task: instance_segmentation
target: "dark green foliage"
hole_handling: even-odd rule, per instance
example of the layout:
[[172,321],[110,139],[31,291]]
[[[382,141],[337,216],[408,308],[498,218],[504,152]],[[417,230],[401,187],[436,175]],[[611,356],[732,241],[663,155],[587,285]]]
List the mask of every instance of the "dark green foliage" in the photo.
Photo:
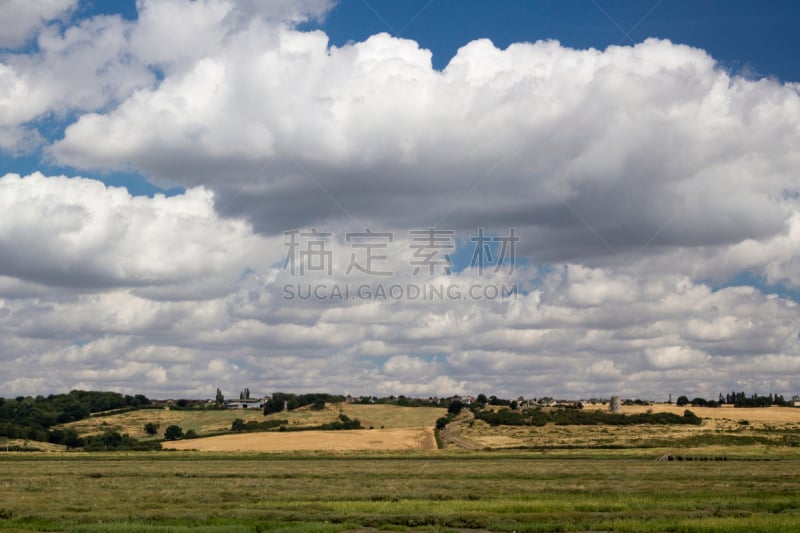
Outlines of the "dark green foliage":
[[247,432],[253,432],[269,430],[284,425],[288,424],[288,420],[268,420],[260,422],[252,421],[247,422],[238,427],[238,429],[232,427],[232,431]]
[[145,424],[144,429],[147,434],[151,436],[153,436],[157,433],[160,426],[160,424],[159,424],[151,422]]
[[455,415],[459,414],[461,410],[466,406],[462,401],[458,400],[453,400],[450,404],[448,408],[448,413]]
[[491,405],[500,406],[509,406],[511,402],[508,400],[499,398],[493,395],[489,397],[489,402],[487,402]]
[[55,425],[88,418],[91,413],[120,409],[133,409],[148,405],[150,401],[144,395],[126,396],[113,392],[95,392],[74,390],[67,394],[31,397],[18,397],[14,399],[4,399],[0,404],[0,435],[12,438],[22,438],[41,441],[76,442],[70,437],[59,434],[51,435],[49,428]]
[[64,430],[58,429],[54,429],[49,432],[47,441],[54,444],[59,444],[67,446],[69,448],[74,448],[83,446],[84,442],[83,440],[79,438],[77,432],[73,429],[68,429]]
[[259,426],[266,424],[280,424],[279,429],[277,429],[282,432],[287,431],[331,430],[349,430],[364,429],[359,419],[352,419],[341,413],[338,420],[330,423],[322,424],[318,426],[296,427],[289,427],[285,425],[289,422],[287,420],[277,421],[275,420],[262,423]]
[[679,406],[684,406],[688,404],[689,404],[689,398],[683,395],[681,397],[680,395],[676,401],[676,405]]
[[312,404],[311,409],[314,410],[324,410],[326,405],[325,401],[321,399],[318,399]]
[[264,410],[264,414],[267,415],[285,410],[292,410],[307,405],[313,405],[319,402],[328,403],[340,403],[346,400],[345,396],[322,393],[296,394],[288,393],[276,392],[265,403]]
[[180,440],[183,436],[183,432],[181,426],[174,425],[170,425],[166,430],[164,434],[165,440]]
[[436,429],[440,430],[445,428],[446,426],[450,421],[450,419],[446,417],[441,417],[436,420]]
[[198,438],[198,435],[195,430],[191,429],[185,433],[183,438],[186,439],[193,439]]
[[84,448],[87,451],[136,451],[157,450],[162,448],[159,442],[141,442],[133,438],[126,434],[121,434],[115,431],[108,431],[103,434],[91,436],[85,439]]
[[218,388],[216,389],[216,393],[215,402],[217,406],[219,406],[224,404],[224,396],[220,389]]
[[650,424],[693,424],[698,425],[703,421],[688,409],[682,417],[673,413],[643,413],[632,415],[617,414],[600,411],[585,411],[573,409],[562,409],[551,411],[544,411],[540,409],[526,409],[521,412],[516,412],[509,409],[503,409],[497,412],[489,411],[481,411],[475,414],[476,418],[486,421],[491,425],[544,426],[548,421],[560,425],[627,425]]
[[231,431],[240,431],[244,428],[244,424],[245,424],[244,420],[240,418],[237,418],[232,422]]
[[351,419],[343,414],[339,414],[339,421],[334,422],[320,425],[317,429],[326,430],[341,430],[362,429],[361,425],[360,420],[356,419]]

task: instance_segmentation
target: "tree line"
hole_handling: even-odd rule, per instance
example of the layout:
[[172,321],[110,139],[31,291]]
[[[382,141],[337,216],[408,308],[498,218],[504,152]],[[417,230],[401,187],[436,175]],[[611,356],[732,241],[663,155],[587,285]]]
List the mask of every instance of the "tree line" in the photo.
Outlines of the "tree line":
[[544,426],[549,422],[558,425],[638,425],[642,424],[655,425],[681,424],[700,425],[702,420],[690,410],[685,410],[682,416],[672,413],[663,412],[657,413],[640,413],[627,415],[596,410],[586,411],[575,409],[563,409],[545,410],[538,408],[515,411],[508,409],[502,409],[498,411],[482,410],[475,412],[475,418],[485,421],[491,425]]
[[743,392],[734,392],[736,391],[724,395],[720,392],[718,400],[707,400],[701,397],[697,397],[690,400],[687,396],[683,395],[678,397],[675,404],[679,406],[691,405],[695,407],[718,407],[723,404],[732,405],[736,407],[745,408],[778,406],[790,406],[793,404],[785,400],[783,395],[770,393],[768,396],[761,396],[757,394],[747,395]]
[[14,399],[0,398],[0,436],[12,438],[49,442],[74,447],[82,445],[75,432],[71,430],[51,429],[56,425],[88,418],[93,413],[116,410],[136,409],[149,405],[151,401],[143,395],[124,395],[115,392],[74,390],[66,394],[30,397],[18,397]]

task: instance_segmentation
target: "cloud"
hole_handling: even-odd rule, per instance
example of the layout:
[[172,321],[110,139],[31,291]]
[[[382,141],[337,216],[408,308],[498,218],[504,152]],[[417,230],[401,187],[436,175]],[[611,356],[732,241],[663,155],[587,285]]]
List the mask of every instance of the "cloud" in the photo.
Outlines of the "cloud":
[[[165,78],[158,86],[138,91],[113,111],[82,116],[51,149],[56,160],[80,167],[136,167],[162,185],[203,185],[215,191],[221,212],[246,218],[265,235],[307,226],[407,228],[434,224],[466,232],[482,225],[494,229],[517,227],[522,237],[521,250],[531,261],[637,265],[649,261],[692,274],[693,267],[729,262],[723,273],[731,275],[743,266],[792,284],[800,283],[789,243],[799,203],[783,193],[793,188],[793,170],[800,161],[799,142],[800,99],[796,85],[731,76],[703,51],[653,38],[635,46],[575,51],[552,41],[513,45],[502,51],[485,39],[464,45],[441,73],[431,68],[431,53],[412,41],[381,34],[340,48],[329,46],[325,34],[251,25],[227,36],[215,50]],[[743,246],[773,242],[767,261],[743,261]],[[687,254],[696,259],[688,263],[676,258]]]
[[75,7],[77,0],[39,0],[32,2],[25,0],[6,0],[0,6],[0,48],[14,48],[24,44],[39,31],[43,28],[46,23],[61,16]]
[[151,85],[156,77],[145,65],[130,54],[128,40],[131,24],[116,16],[101,16],[84,20],[63,30],[55,25],[45,27],[37,37],[38,49],[32,53],[23,52],[0,56],[0,147],[13,154],[30,152],[45,142],[39,128],[52,129],[52,124],[41,124],[42,120],[57,118],[61,120],[72,113],[99,110],[126,99],[136,90]]
[[[336,48],[322,31],[298,31],[298,23],[325,15],[330,2],[139,1],[136,21],[101,15],[64,27],[37,25],[38,49],[5,54],[0,64],[0,148],[21,154],[42,145],[51,118],[67,128],[45,151],[51,162],[81,169],[140,171],[157,185],[185,187],[178,196],[132,197],[127,191],[80,177],[8,174],[0,179],[0,385],[15,393],[103,387],[162,396],[212,397],[217,386],[230,396],[247,386],[258,393],[285,390],[424,395],[479,393],[532,397],[632,396],[661,400],[671,393],[711,397],[728,389],[790,393],[800,351],[796,302],[746,286],[724,286],[735,274],[748,270],[769,282],[799,287],[800,206],[795,174],[800,162],[800,98],[797,83],[737,77],[724,70],[705,51],[653,38],[633,46],[575,51],[555,41],[514,44],[502,50],[486,39],[466,43],[443,70],[433,70],[430,53],[414,41],[381,34]],[[458,256],[466,254],[478,226],[497,236],[514,227],[521,238],[517,255],[525,258],[513,276],[458,266],[451,275],[415,276],[409,229],[454,229]],[[331,232],[332,275],[281,269],[287,248],[285,230],[314,228]],[[345,232],[367,228],[395,234],[379,267],[393,273],[387,278],[348,271],[354,251]],[[470,287],[519,283],[517,297],[468,298]],[[445,286],[445,298],[409,298],[409,287]],[[380,297],[380,284],[399,286],[401,297]],[[321,295],[299,297],[304,287],[323,288]],[[348,286],[355,297],[333,297]]]
[[[252,236],[248,225],[239,221],[219,219],[213,208],[213,195],[200,187],[174,197],[132,197],[125,189],[108,187],[97,181],[79,178],[49,177],[35,173],[25,177],[10,173],[0,179],[0,264],[0,274],[27,282],[59,287],[78,287],[90,290],[117,287],[161,287],[201,282],[206,292],[216,285],[235,282],[245,268],[258,239]],[[193,297],[202,297],[200,290]]]

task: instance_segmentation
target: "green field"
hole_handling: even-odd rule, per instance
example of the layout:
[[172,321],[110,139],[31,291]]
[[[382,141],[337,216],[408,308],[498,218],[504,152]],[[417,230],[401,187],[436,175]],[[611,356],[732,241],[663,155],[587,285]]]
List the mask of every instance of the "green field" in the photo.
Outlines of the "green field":
[[103,454],[0,454],[0,530],[147,532],[214,531],[340,531],[381,530],[448,531],[470,529],[497,531],[652,531],[656,532],[769,531],[796,532],[800,527],[800,455],[757,455],[752,451],[720,461],[655,462],[653,454],[633,450],[594,452],[586,450],[555,452],[458,452],[339,454],[225,454],[158,452]]

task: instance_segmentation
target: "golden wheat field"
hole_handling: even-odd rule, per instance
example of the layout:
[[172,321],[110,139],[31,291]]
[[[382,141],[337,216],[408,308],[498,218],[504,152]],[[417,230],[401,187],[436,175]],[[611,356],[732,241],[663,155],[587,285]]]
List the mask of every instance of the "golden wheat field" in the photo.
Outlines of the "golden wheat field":
[[310,451],[403,450],[431,450],[437,448],[432,428],[421,427],[415,428],[333,431],[314,431],[263,432],[226,435],[178,441],[164,442],[162,446],[166,449],[207,451],[212,452],[246,451],[263,452]]

